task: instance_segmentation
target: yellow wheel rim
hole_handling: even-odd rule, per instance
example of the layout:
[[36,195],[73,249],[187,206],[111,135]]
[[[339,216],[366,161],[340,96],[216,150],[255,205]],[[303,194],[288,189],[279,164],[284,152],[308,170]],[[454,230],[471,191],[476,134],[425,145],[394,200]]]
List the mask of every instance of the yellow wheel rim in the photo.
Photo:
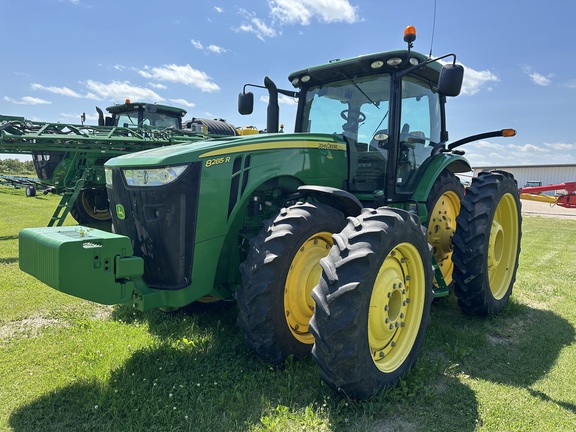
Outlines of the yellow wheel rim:
[[284,297],[284,308],[286,320],[292,334],[300,342],[306,344],[314,344],[314,339],[309,330],[309,322],[314,312],[315,305],[311,294],[313,289],[318,283],[321,273],[320,260],[327,255],[333,244],[331,232],[321,232],[313,235],[304,242],[297,252],[291,264],[285,284]]
[[401,243],[390,252],[383,263],[378,273],[370,300],[370,306],[368,318],[368,336],[370,349],[373,361],[380,371],[387,373],[397,370],[404,362],[408,356],[416,340],[420,326],[425,303],[425,273],[421,256],[415,246],[409,243]]
[[86,191],[82,191],[80,197],[82,206],[85,212],[91,217],[99,221],[105,221],[111,218],[111,216],[108,210],[109,209],[103,210],[96,209],[95,204],[95,197],[90,193]]
[[428,231],[428,241],[432,246],[435,259],[439,266],[446,284],[449,285],[452,281],[452,276],[454,265],[452,260],[453,246],[452,241],[456,227],[456,218],[460,211],[460,198],[454,191],[446,191],[438,200],[429,216]]
[[490,288],[495,299],[498,300],[502,299],[507,292],[510,285],[512,276],[514,272],[518,251],[519,226],[518,225],[518,208],[514,198],[509,192],[502,197],[497,206],[491,227],[487,258],[488,264],[488,273]]

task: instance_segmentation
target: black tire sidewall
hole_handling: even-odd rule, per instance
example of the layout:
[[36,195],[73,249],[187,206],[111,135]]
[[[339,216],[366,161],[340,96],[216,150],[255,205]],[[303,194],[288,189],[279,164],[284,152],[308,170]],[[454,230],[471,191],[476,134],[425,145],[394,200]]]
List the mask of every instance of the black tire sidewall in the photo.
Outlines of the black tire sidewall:
[[[385,388],[395,385],[408,371],[414,364],[422,348],[426,329],[429,322],[432,297],[432,282],[431,251],[421,226],[416,218],[410,223],[400,224],[388,230],[381,223],[365,227],[378,237],[377,247],[372,247],[372,254],[360,262],[340,267],[337,272],[338,280],[336,284],[327,283],[327,275],[323,272],[320,285],[314,289],[314,296],[322,298],[321,302],[330,304],[330,313],[326,314],[317,307],[311,326],[316,337],[313,353],[321,369],[321,374],[324,380],[335,389],[355,398],[364,399],[368,398]],[[407,356],[397,369],[389,373],[382,372],[375,364],[370,353],[368,334],[368,316],[370,303],[376,279],[382,264],[390,252],[401,243],[407,242],[414,246],[420,254],[425,273],[424,290],[424,303],[419,326],[416,337]],[[335,245],[326,261],[331,261],[331,266],[343,259]],[[346,321],[341,315],[356,314],[343,328],[339,322]],[[354,224],[349,223],[345,230],[353,236]],[[356,282],[358,286],[339,296],[338,291],[343,292]],[[324,334],[324,330],[333,326],[338,330],[328,330],[332,335]],[[354,274],[352,267],[364,272],[363,275]],[[328,292],[320,292],[328,286]],[[361,224],[366,225],[364,221],[360,216]]]
[[[289,269],[297,252],[310,237],[320,232],[340,232],[346,222],[344,215],[339,211],[329,206],[319,203],[300,203],[283,210],[274,220],[267,224],[262,232],[250,242],[251,249],[247,258],[241,266],[242,276],[242,285],[235,295],[240,309],[238,323],[245,333],[248,342],[260,357],[274,363],[280,363],[290,354],[300,357],[310,354],[312,344],[301,343],[292,333],[285,317],[284,292]],[[279,234],[287,229],[292,233]],[[274,254],[275,259],[268,259]],[[310,215],[304,218],[304,214]]]
[[[480,172],[478,179],[474,179],[471,187],[475,187],[478,193],[473,197],[470,191],[464,199],[466,208],[461,211],[455,236],[455,244],[461,246],[455,248],[454,256],[458,268],[455,272],[455,292],[462,310],[468,314],[477,315],[496,314],[503,310],[509,300],[515,280],[518,266],[521,242],[521,205],[516,182],[510,173],[500,171]],[[510,282],[504,295],[497,300],[494,296],[491,289],[488,265],[489,243],[492,225],[498,207],[505,194],[510,194],[513,198],[517,208],[518,239],[515,246],[516,254]],[[488,187],[495,177],[494,187]],[[485,192],[481,189],[487,184]],[[479,270],[479,274],[473,274]]]

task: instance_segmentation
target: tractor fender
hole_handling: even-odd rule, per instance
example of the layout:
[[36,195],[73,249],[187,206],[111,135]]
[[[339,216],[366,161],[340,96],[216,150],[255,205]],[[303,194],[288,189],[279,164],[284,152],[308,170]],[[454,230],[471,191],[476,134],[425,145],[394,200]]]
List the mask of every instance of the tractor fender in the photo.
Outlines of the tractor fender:
[[453,173],[463,173],[472,171],[472,168],[467,160],[463,156],[452,154],[443,154],[435,156],[431,159],[417,185],[413,195],[413,199],[419,202],[424,202],[426,201],[435,181],[442,171],[445,169]]
[[344,213],[346,217],[359,215],[363,207],[360,201],[352,194],[344,190],[326,186],[303,185],[298,188],[298,192],[305,197],[312,197],[322,203],[337,209]]

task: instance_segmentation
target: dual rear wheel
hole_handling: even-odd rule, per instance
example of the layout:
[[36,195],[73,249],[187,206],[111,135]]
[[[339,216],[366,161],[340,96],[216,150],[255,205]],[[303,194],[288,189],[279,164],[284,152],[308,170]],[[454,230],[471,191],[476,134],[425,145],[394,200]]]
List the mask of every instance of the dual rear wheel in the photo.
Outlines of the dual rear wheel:
[[301,203],[283,210],[252,242],[248,258],[241,266],[243,283],[237,294],[240,311],[238,322],[245,332],[248,342],[262,358],[279,364],[289,355],[303,356],[311,351],[320,367],[321,376],[333,388],[355,398],[364,399],[398,382],[414,364],[422,348],[433,296],[432,255],[436,258],[445,280],[453,286],[460,306],[465,313],[485,315],[499,312],[507,303],[515,279],[520,249],[521,225],[520,204],[515,181],[510,174],[501,172],[483,173],[476,177],[464,197],[460,184],[452,174],[443,171],[432,189],[428,202],[430,218],[424,228],[416,216],[405,211],[391,208],[364,209],[360,215],[346,219],[341,212],[323,204]]

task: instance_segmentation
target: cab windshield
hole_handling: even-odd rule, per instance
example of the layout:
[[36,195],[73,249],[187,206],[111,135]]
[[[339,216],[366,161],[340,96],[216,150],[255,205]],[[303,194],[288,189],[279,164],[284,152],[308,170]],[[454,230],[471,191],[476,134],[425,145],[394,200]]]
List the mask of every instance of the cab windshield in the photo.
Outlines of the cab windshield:
[[[307,91],[303,113],[302,131],[342,135],[348,144],[349,166],[349,186],[351,191],[373,193],[384,190],[389,148],[389,128],[394,126],[389,123],[390,83],[390,74],[381,74],[332,82],[313,87]],[[430,154],[434,144],[440,141],[440,107],[438,95],[431,90],[429,84],[408,76],[403,78],[401,115],[399,145],[396,179],[396,188],[399,192],[411,190],[415,184],[418,169]]]
[[[143,111],[142,113],[137,110],[123,112],[118,114],[117,126],[131,128],[137,128],[143,126],[150,127],[156,129],[162,129],[170,127],[177,129],[179,129],[179,118],[165,114],[156,112]],[[140,114],[143,118],[138,118]]]

